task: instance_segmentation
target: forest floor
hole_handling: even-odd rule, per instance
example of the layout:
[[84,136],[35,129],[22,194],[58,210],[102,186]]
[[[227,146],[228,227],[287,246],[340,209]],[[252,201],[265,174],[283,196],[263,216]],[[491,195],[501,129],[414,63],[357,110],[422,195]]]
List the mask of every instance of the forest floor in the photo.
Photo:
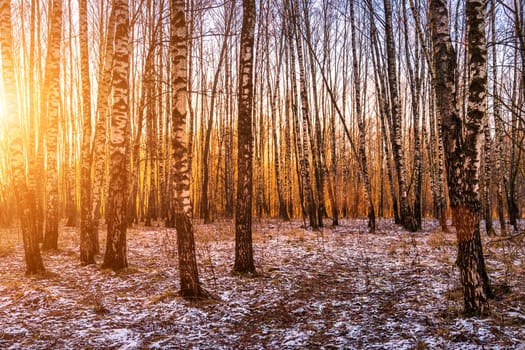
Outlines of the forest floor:
[[482,318],[461,317],[462,297],[455,265],[456,250],[454,233],[441,233],[435,221],[425,220],[423,232],[409,233],[392,224],[392,220],[380,220],[376,235],[366,234],[366,220],[343,220],[340,226],[316,232],[302,229],[299,221],[286,223],[275,220],[265,220],[254,224],[254,250],[258,275],[240,276],[231,274],[234,251],[234,230],[230,221],[208,225],[196,225],[197,245],[201,279],[206,289],[216,296],[216,300],[198,303],[185,301],[177,295],[178,280],[174,231],[161,227],[133,227],[128,232],[128,256],[130,268],[117,273],[94,266],[80,267],[78,252],[78,238],[74,228],[62,227],[58,251],[43,253],[48,272],[45,276],[25,277],[21,237],[17,229],[3,229],[0,233],[0,349],[13,349],[327,349],[525,349],[525,245],[522,235],[514,240],[492,241],[484,237],[487,265],[497,296],[491,301],[489,314]]

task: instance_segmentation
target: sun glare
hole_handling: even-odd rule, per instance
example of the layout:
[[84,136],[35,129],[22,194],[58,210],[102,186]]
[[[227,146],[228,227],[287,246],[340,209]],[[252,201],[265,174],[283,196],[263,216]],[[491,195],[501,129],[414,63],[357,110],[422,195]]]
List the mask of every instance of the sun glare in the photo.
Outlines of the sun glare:
[[7,116],[6,117],[7,110],[5,106],[5,102],[3,97],[0,97],[0,123],[4,123],[2,122],[5,121]]

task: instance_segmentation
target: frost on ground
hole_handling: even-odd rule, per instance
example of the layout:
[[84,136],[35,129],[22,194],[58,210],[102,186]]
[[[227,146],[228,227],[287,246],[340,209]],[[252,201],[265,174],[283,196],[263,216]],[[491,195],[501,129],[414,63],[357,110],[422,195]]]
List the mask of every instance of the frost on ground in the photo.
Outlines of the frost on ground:
[[139,227],[128,230],[129,269],[117,273],[94,266],[80,267],[78,255],[78,238],[73,228],[61,228],[60,251],[43,253],[49,273],[39,277],[25,277],[20,234],[14,229],[0,231],[0,349],[92,348],[135,349],[396,349],[525,349],[525,245],[522,238],[509,241],[484,241],[488,267],[497,295],[491,302],[489,315],[484,318],[461,318],[462,297],[454,264],[456,253],[454,233],[441,233],[435,221],[425,221],[423,232],[409,233],[400,229],[389,220],[380,220],[378,234],[366,235],[366,221],[348,220],[338,227],[315,232],[303,230],[298,222],[285,223],[268,219],[254,225],[254,246],[258,274],[254,276],[238,276],[231,273],[234,248],[234,230],[230,222],[196,226],[198,257],[202,282],[218,299],[209,302],[191,303],[177,296],[178,282],[174,231],[160,227]]

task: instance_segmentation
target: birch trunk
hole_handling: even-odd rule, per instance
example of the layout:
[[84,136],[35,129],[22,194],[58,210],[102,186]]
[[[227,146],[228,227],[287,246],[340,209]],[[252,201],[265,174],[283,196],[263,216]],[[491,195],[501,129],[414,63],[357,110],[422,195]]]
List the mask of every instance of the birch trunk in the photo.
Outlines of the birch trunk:
[[[283,52],[282,48],[284,40],[284,33],[282,30],[279,42],[279,50],[275,53],[278,55],[277,60],[276,75],[273,90],[270,86],[270,97],[269,95],[270,102],[272,126],[273,154],[274,168],[276,181],[276,185],[278,200],[278,210],[280,218],[286,221],[290,220],[287,210],[285,200],[283,193],[283,183],[281,179],[281,167],[280,146],[278,142],[278,132],[281,128],[281,125],[279,121],[279,117],[277,101],[279,95],[280,77],[282,61],[282,56]],[[269,50],[265,50],[267,54],[266,59],[266,63],[267,81],[270,82],[270,65]],[[268,28],[267,27],[265,33],[266,39],[268,42],[270,38]]]
[[103,63],[99,80],[99,90],[97,96],[97,119],[93,144],[93,166],[94,174],[92,192],[92,199],[93,205],[92,209],[93,229],[95,231],[96,243],[98,247],[98,228],[101,215],[101,203],[106,165],[107,124],[108,117],[107,113],[108,111],[113,63],[114,46],[115,24],[115,13],[114,6],[112,6],[107,28],[107,34]]
[[172,123],[172,134],[171,138],[172,146],[171,166],[170,170],[172,182],[172,198],[173,204],[171,208],[177,232],[177,242],[179,261],[180,292],[182,297],[189,299],[204,298],[207,294],[200,284],[199,280],[195,249],[195,244],[192,220],[192,207],[190,199],[190,170],[187,143],[186,123],[187,107],[187,32],[184,9],[184,0],[171,0],[170,18],[171,22],[171,49],[172,77],[171,81],[172,87],[172,109],[171,113]]
[[128,0],[114,0],[116,26],[115,31],[115,44],[113,78],[113,85],[114,93],[112,109],[110,146],[110,166],[106,221],[107,227],[106,249],[102,268],[109,268],[115,270],[126,268],[128,264],[127,260],[126,243],[129,170],[130,126],[129,108],[128,104],[129,84],[129,15]]
[[483,119],[484,138],[483,161],[483,168],[482,166],[483,174],[482,181],[483,185],[482,190],[482,206],[483,214],[485,221],[485,227],[487,235],[494,236],[495,232],[493,227],[492,216],[492,203],[490,194],[491,180],[491,171],[492,167],[491,154],[492,145],[489,126],[489,115],[485,112]]
[[390,107],[392,119],[391,128],[391,132],[393,137],[392,141],[392,149],[398,182],[399,192],[400,215],[401,223],[405,228],[411,231],[417,231],[417,226],[413,214],[408,202],[408,189],[407,185],[405,160],[402,141],[402,130],[401,117],[399,108],[398,85],[396,71],[396,65],[395,61],[396,57],[392,24],[392,12],[390,0],[384,0],[385,14],[385,35],[387,58],[387,66],[388,84],[390,96]]
[[363,178],[363,182],[365,189],[365,199],[368,205],[368,225],[370,233],[374,233],[376,225],[375,220],[375,212],[372,197],[372,193],[368,169],[366,151],[366,134],[364,118],[361,106],[361,87],[360,83],[361,79],[356,50],[356,32],[357,32],[354,15],[354,4],[350,3],[350,10],[351,33],[352,59],[352,63],[354,86],[355,93],[354,102],[354,109],[357,117],[359,138],[359,156],[360,168]]
[[[318,96],[316,72],[314,63],[315,61],[313,49],[308,51],[310,74],[310,78],[312,82],[311,87],[312,97],[314,109],[313,117],[314,121],[314,133],[315,137],[312,143],[314,145],[312,151],[314,158],[314,172],[316,184],[318,203],[317,209],[319,226],[323,226],[322,220],[327,214],[325,204],[325,189],[326,181],[325,174],[328,174],[328,170],[326,164],[326,157],[325,152],[323,132],[320,121],[320,116]],[[302,2],[305,26],[305,39],[308,44],[312,46],[312,40],[310,18],[310,12],[307,1],[303,0]]]
[[45,77],[44,82],[45,85],[43,91],[47,94],[41,97],[44,99],[43,105],[47,103],[47,107],[41,111],[42,113],[41,118],[47,118],[46,144],[47,154],[46,190],[47,196],[47,203],[43,249],[58,249],[58,239],[59,209],[58,174],[58,147],[57,143],[58,133],[60,97],[60,54],[62,27],[62,8],[63,2],[60,0],[54,0],[51,4],[48,45],[48,51],[46,59]]
[[444,144],[451,210],[458,241],[458,254],[457,263],[459,268],[464,295],[465,314],[481,314],[486,310],[488,298],[492,295],[484,260],[480,236],[479,166],[483,116],[485,112],[486,82],[486,45],[484,33],[484,8],[482,0],[467,0],[466,10],[468,26],[468,40],[470,74],[468,108],[463,133],[463,122],[457,112],[455,80],[456,54],[451,42],[448,26],[448,12],[444,0],[431,0],[430,5],[434,68],[434,83],[437,109],[442,118],[444,139]]
[[418,45],[414,48],[414,65],[413,67],[409,48],[408,21],[405,3],[402,6],[404,25],[404,37],[405,49],[406,65],[408,73],[411,97],[411,103],[413,127],[413,135],[414,143],[413,147],[414,169],[413,179],[415,179],[414,192],[413,213],[415,222],[418,230],[422,229],[421,207],[422,185],[422,169],[421,149],[420,126],[420,107],[419,103],[421,91],[420,60],[420,51]]
[[494,146],[496,157],[495,162],[497,206],[497,212],[500,225],[500,235],[506,235],[506,224],[504,215],[503,190],[503,179],[504,159],[503,144],[504,136],[503,123],[501,117],[501,111],[499,97],[499,92],[497,86],[498,76],[496,44],[496,13],[495,0],[490,0],[491,8],[491,14],[490,18],[491,22],[492,59],[492,65],[493,87],[492,91],[493,99],[493,113],[495,129],[495,148]]
[[2,73],[3,89],[6,100],[6,113],[9,132],[9,157],[13,182],[13,187],[17,204],[17,211],[20,223],[22,233],[26,267],[26,275],[42,274],[46,271],[41,257],[38,241],[34,226],[34,220],[35,210],[34,199],[30,196],[26,181],[23,142],[23,131],[20,127],[19,120],[19,112],[17,88],[15,73],[13,47],[13,34],[11,20],[11,12],[10,1],[0,1],[0,44],[2,68]]
[[232,20],[234,13],[235,6],[230,6],[230,13],[226,14],[226,23],[224,37],[219,56],[219,59],[217,67],[215,71],[213,80],[210,101],[210,111],[206,128],[206,134],[203,149],[202,163],[201,165],[203,173],[202,178],[202,185],[201,189],[202,193],[200,211],[201,216],[204,220],[204,223],[211,223],[208,191],[209,183],[210,153],[211,135],[213,127],[215,106],[215,101],[220,74],[226,55],[228,44],[228,38]]
[[235,256],[234,271],[240,273],[255,273],[255,267],[253,257],[252,234],[252,205],[253,189],[252,182],[253,176],[252,172],[253,150],[252,117],[254,102],[253,71],[255,22],[256,18],[255,0],[242,0],[243,14],[239,57],[238,112],[238,167],[237,172],[238,176],[237,195],[235,217]]
[[[296,54],[297,62],[299,66],[299,91],[301,102],[302,131],[303,135],[302,140],[302,157],[300,161],[300,166],[305,198],[305,207],[309,219],[309,223],[313,230],[319,228],[319,219],[313,192],[310,171],[308,137],[309,121],[309,115],[308,96],[306,82],[303,51],[301,38],[299,37],[300,33],[300,29],[298,27],[297,0],[294,0],[290,7],[290,10],[293,15],[293,30],[292,30],[296,40]],[[293,55],[294,50],[290,49]]]
[[92,161],[91,144],[91,132],[92,128],[91,115],[91,88],[89,68],[87,6],[87,0],[79,0],[79,30],[80,52],[81,78],[82,114],[83,128],[81,149],[80,190],[81,224],[80,222],[80,259],[82,265],[95,264],[95,246],[93,239],[92,203],[91,170]]
[[374,18],[375,14],[373,8],[371,1],[368,5],[369,13],[371,39],[373,51],[372,60],[374,70],[374,81],[377,94],[379,109],[379,115],[381,128],[381,132],[385,159],[387,168],[387,174],[389,183],[389,187],[392,200],[392,206],[394,217],[394,222],[399,225],[400,222],[400,218],[398,206],[398,199],[394,184],[389,144],[390,145],[387,129],[388,107],[386,87],[384,81],[381,76],[384,72],[383,65],[381,61],[381,55],[379,51],[378,38],[377,31]]

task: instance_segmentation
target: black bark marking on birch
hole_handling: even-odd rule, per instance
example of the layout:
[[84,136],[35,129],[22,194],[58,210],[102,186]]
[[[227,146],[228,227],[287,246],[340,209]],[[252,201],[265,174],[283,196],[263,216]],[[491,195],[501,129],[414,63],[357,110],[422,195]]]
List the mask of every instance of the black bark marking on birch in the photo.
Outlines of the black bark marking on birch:
[[253,259],[252,232],[252,199],[253,193],[252,181],[253,177],[252,173],[253,151],[252,118],[254,93],[253,82],[254,36],[256,15],[255,0],[243,0],[243,17],[241,33],[241,44],[239,60],[238,113],[238,176],[237,197],[235,217],[235,256],[234,271],[241,273],[252,273],[256,271]]

